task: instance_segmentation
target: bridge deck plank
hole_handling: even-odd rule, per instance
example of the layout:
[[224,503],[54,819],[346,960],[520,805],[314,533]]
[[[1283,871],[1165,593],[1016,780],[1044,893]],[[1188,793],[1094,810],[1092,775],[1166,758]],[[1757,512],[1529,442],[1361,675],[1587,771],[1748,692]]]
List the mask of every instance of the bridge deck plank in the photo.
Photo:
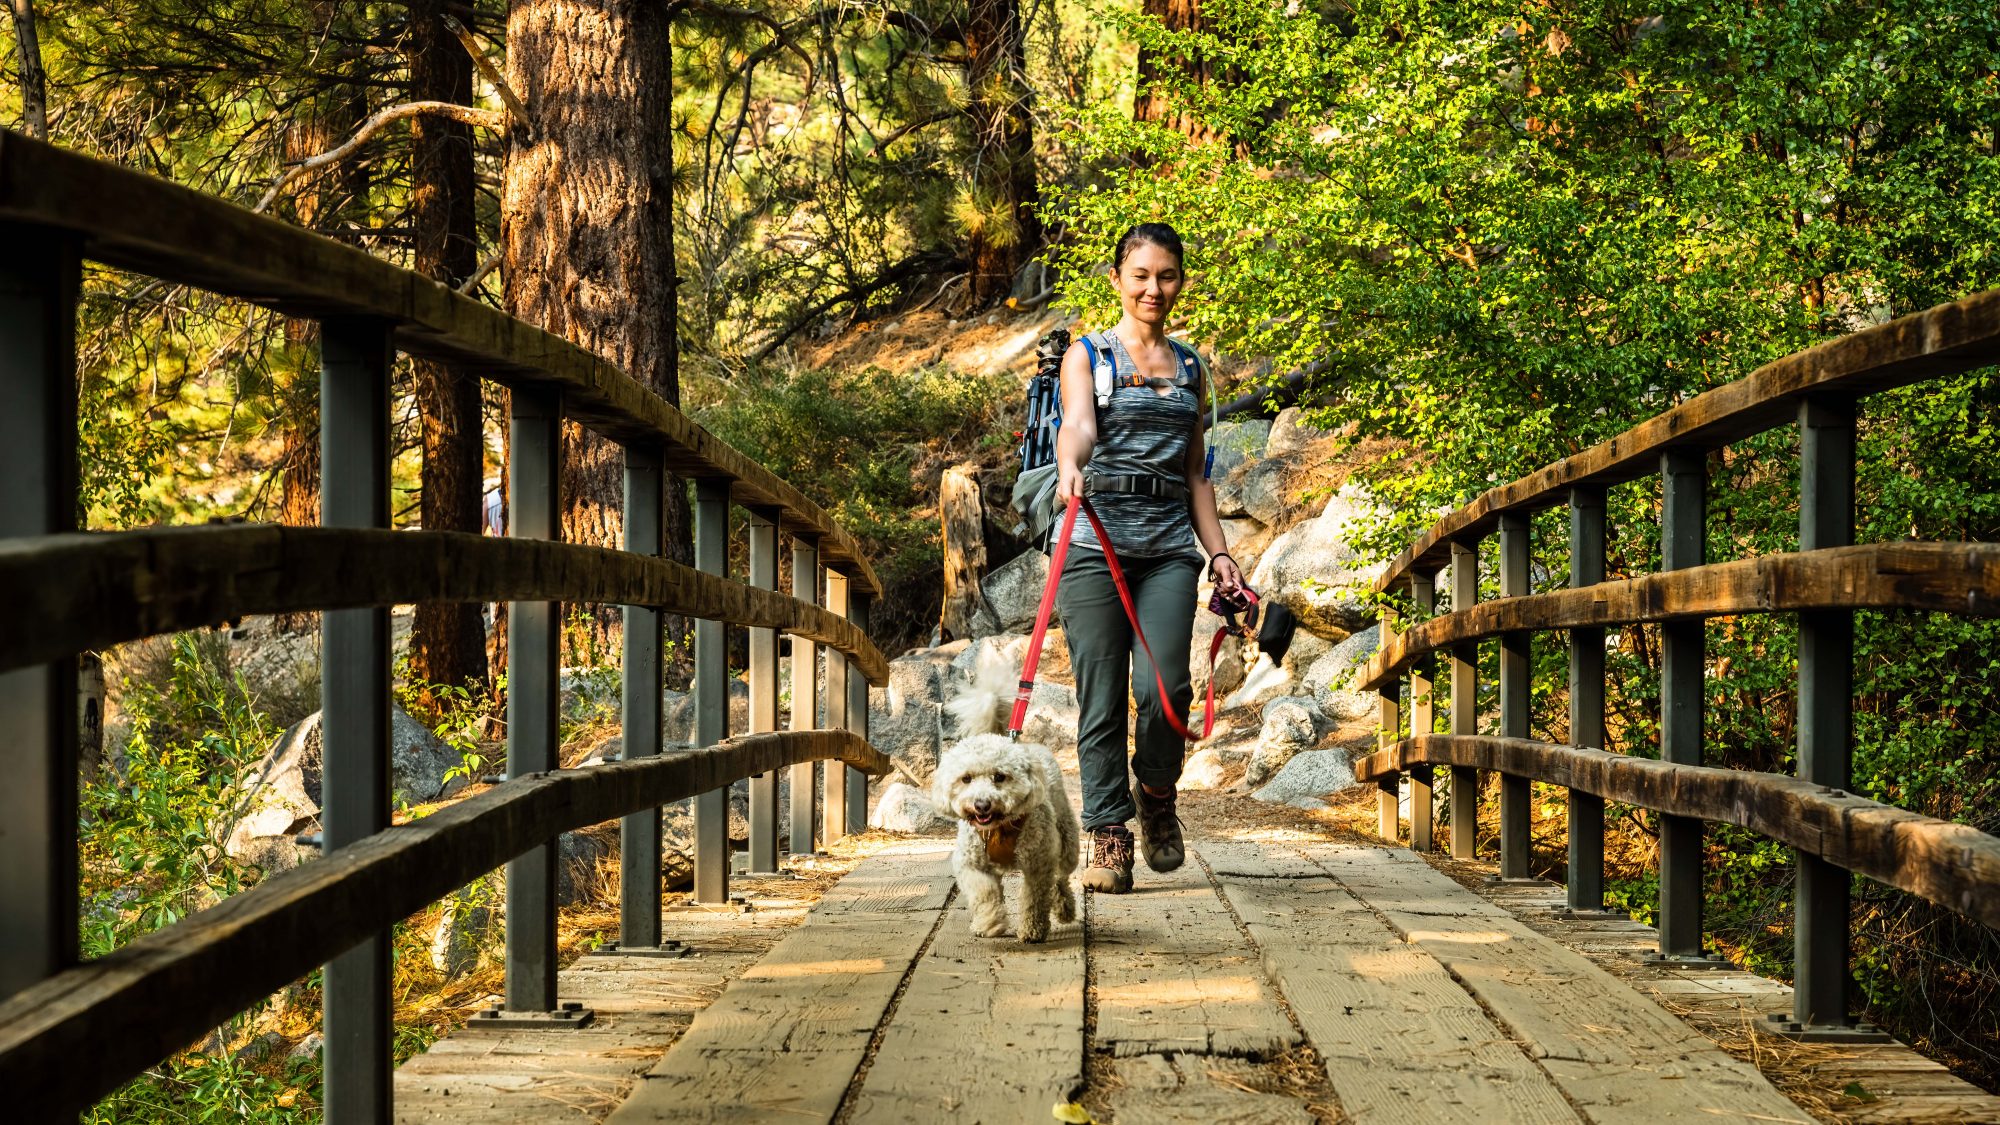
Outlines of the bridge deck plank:
[[1271,844],[1204,844],[1202,852],[1227,899],[1262,950],[1263,963],[1322,1059],[1347,1119],[1360,1123],[1425,1123],[1443,1120],[1506,1120],[1522,1122],[1575,1122],[1579,1119],[1550,1078],[1509,1039],[1431,955],[1408,944],[1334,880],[1295,851]]
[[831,893],[834,909],[817,910],[705,1009],[609,1119],[619,1125],[647,1122],[740,1122],[772,1120],[831,1121],[865,1057],[873,1035],[937,922],[950,872],[943,844],[871,859],[855,887]]
[[1813,1119],[1771,1085],[1755,1068],[1724,1053],[1718,1046],[1583,956],[1537,933],[1503,908],[1471,893],[1405,850],[1312,843],[1304,852],[1387,920],[1406,941],[1434,957],[1515,1037],[1587,1119],[1598,1123],[1737,1120],[1809,1122]]
[[1089,896],[1088,915],[1090,954],[1097,998],[1095,1047],[1117,1056],[1182,1053],[1264,1058],[1298,1045],[1302,1039],[1274,998],[1255,951],[1248,946],[1198,861],[1192,858],[1177,871],[1164,875],[1142,874],[1131,894]]
[[[970,913],[962,898],[951,908],[930,948],[918,962],[855,1099],[849,1125],[895,1125],[915,1121],[1045,1122],[1054,1103],[1067,1100],[1082,1085],[1085,1043],[1083,936],[1081,926],[1056,924],[1047,943],[1030,946],[1013,939],[983,939],[970,934]],[[1019,904],[1019,879],[1008,879],[1009,902]]]

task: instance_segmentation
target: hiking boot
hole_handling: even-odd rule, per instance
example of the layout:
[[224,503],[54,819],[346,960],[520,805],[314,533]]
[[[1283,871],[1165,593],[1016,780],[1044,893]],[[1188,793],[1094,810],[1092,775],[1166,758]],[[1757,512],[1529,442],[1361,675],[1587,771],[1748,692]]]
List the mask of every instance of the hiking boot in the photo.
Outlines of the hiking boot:
[[1133,884],[1132,872],[1134,856],[1132,834],[1122,825],[1114,825],[1091,830],[1091,856],[1080,881],[1085,890],[1116,894],[1129,893]]
[[1172,791],[1162,798],[1148,794],[1143,784],[1135,784],[1134,792],[1141,845],[1146,864],[1151,870],[1161,873],[1173,871],[1184,863],[1185,854],[1181,825],[1175,810],[1176,794]]

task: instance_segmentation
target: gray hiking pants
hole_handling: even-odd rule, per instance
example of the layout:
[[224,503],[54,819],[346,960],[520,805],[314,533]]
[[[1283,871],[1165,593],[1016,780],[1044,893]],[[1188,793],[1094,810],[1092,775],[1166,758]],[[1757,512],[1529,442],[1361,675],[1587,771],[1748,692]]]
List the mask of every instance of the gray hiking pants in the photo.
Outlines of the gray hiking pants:
[[[1123,823],[1136,815],[1129,776],[1156,789],[1172,787],[1180,777],[1186,742],[1164,719],[1153,667],[1130,627],[1101,550],[1078,549],[1070,551],[1058,591],[1058,606],[1078,692],[1078,756],[1083,792],[1082,827],[1087,830]],[[1161,662],[1168,699],[1176,716],[1187,722],[1191,695],[1189,657],[1200,557],[1192,553],[1120,559],[1147,640]],[[1128,699],[1138,701],[1128,776],[1127,741]]]

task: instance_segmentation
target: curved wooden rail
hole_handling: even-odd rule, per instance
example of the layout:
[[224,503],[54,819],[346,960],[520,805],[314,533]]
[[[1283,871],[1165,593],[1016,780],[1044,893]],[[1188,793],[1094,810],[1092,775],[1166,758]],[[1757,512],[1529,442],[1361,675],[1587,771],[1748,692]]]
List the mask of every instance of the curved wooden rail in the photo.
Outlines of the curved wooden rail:
[[514,856],[561,833],[716,789],[743,778],[800,763],[832,758],[874,774],[887,773],[889,762],[855,733],[837,729],[740,736],[709,748],[521,777],[415,822],[387,830],[280,875],[191,918],[137,940],[106,957],[53,976],[0,1004],[0,1085],[8,1090],[9,1114],[19,1120],[69,1120],[137,1072],[195,1040],[228,1017]]
[[2000,926],[2000,839],[1968,826],[1918,814],[1787,776],[1672,763],[1524,739],[1428,734],[1400,742],[1356,761],[1355,774],[1361,782],[1391,777],[1415,764],[1472,767],[1543,781],[1663,813],[1737,825],[1961,913],[1988,926]]
[[784,533],[817,539],[822,560],[850,574],[871,595],[881,595],[880,583],[856,540],[792,485],[698,426],[666,401],[588,351],[408,270],[271,217],[148,175],[0,130],[0,218],[73,230],[87,258],[245,300],[298,317],[372,317],[393,323],[395,347],[410,354],[459,360],[505,386],[560,387],[564,414],[615,440],[660,446],[664,467],[684,477],[728,477],[734,502],[773,510]]
[[888,661],[855,623],[824,608],[658,558],[575,544],[449,532],[393,531],[261,525],[231,525],[108,533],[81,533],[0,541],[0,588],[35,592],[17,601],[0,641],[0,672],[151,635],[213,625],[245,616],[440,601],[555,601],[643,605],[743,626],[777,628],[826,644],[854,657],[871,684],[887,683]]
[[1833,340],[1768,364],[1736,382],[1706,392],[1599,445],[1511,483],[1491,489],[1467,505],[1445,516],[1385,569],[1375,587],[1385,592],[1406,584],[1412,571],[1444,566],[1451,540],[1477,538],[1493,530],[1502,514],[1530,512],[1562,503],[1573,486],[1617,484],[1657,472],[1660,455],[1672,448],[1715,448],[1757,433],[1788,419],[1805,396],[1854,397],[1916,382],[1945,372],[1967,370],[2000,360],[2000,291],[1991,291]]
[[2000,544],[1900,542],[1781,554],[1667,572],[1593,586],[1484,602],[1430,620],[1392,637],[1358,675],[1357,690],[1381,689],[1422,656],[1456,644],[1514,632],[1617,625],[1753,613],[1771,613],[1830,608],[1898,608],[1983,616],[2000,615]]

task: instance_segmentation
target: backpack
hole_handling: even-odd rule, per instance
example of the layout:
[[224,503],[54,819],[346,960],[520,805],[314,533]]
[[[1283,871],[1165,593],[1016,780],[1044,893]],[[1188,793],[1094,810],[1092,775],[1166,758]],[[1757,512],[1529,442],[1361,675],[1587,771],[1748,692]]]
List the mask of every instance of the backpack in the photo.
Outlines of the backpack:
[[[1031,542],[1044,547],[1062,512],[1055,495],[1057,479],[1056,440],[1061,424],[1060,369],[1071,340],[1067,329],[1052,329],[1038,345],[1038,368],[1027,387],[1027,418],[1019,451],[1021,468],[1012,493],[1013,505],[1025,520]],[[1146,384],[1137,374],[1118,376],[1108,341],[1102,333],[1083,336],[1082,341],[1093,377],[1096,407],[1106,406],[1117,386]],[[1205,366],[1194,348],[1169,336],[1167,340],[1181,362],[1175,385],[1185,386],[1206,374]],[[1115,491],[1131,490],[1127,478],[1097,478],[1094,482]],[[1212,429],[1218,419],[1213,382],[1209,382]],[[1212,469],[1215,452],[1209,448],[1204,465],[1204,480]]]

